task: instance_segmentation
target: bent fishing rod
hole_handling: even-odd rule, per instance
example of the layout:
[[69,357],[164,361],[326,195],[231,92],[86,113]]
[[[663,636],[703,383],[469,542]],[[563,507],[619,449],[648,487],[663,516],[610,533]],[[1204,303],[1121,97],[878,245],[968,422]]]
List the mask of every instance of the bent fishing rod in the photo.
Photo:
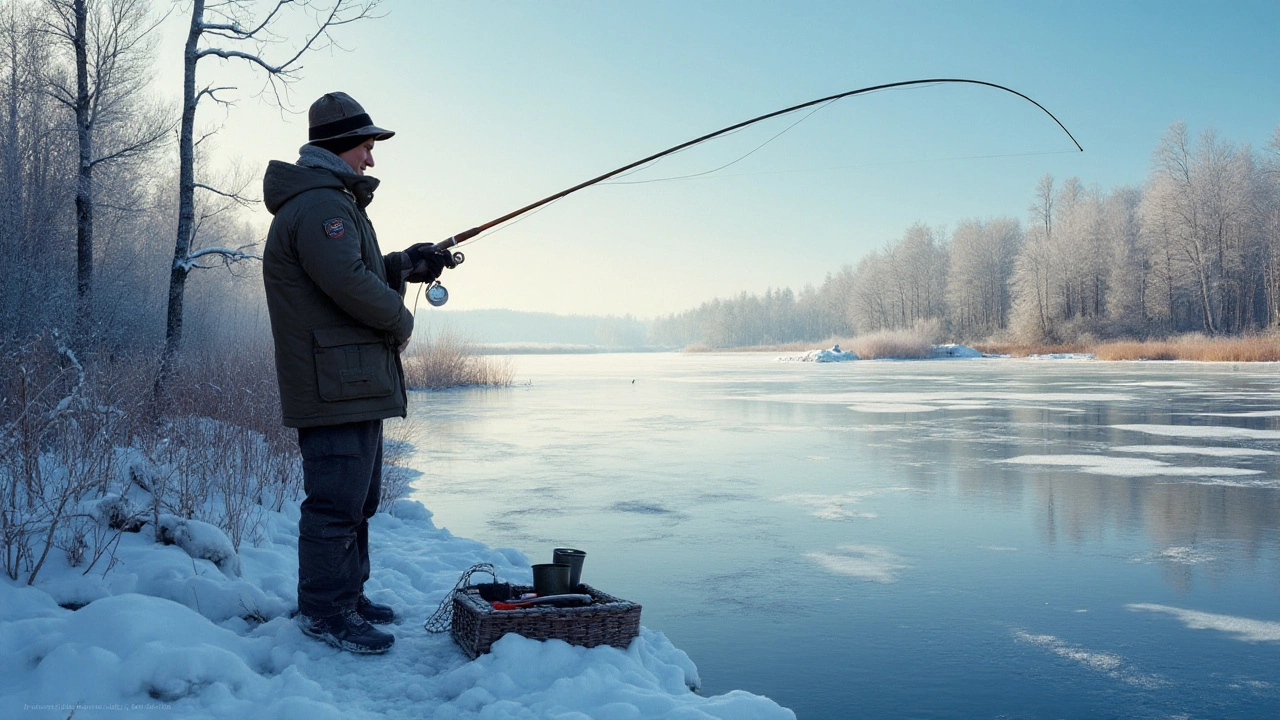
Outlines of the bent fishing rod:
[[[1034,105],[1051,118],[1071,140],[1078,150],[1084,150],[1063,123],[1040,103],[1020,92],[999,84],[978,80],[959,78],[934,78],[894,82],[861,88],[813,100],[762,115],[695,138],[623,166],[544,198],[485,223],[457,234],[433,246],[433,250],[448,252],[451,248],[476,237],[484,232],[569,195],[633,169],[696,145],[765,120],[844,98],[884,90],[917,85],[962,84],[985,86],[1012,94]],[[437,280],[427,290],[428,302],[437,307],[447,302],[448,293]],[[465,256],[460,252],[452,252],[454,265],[464,262]]]

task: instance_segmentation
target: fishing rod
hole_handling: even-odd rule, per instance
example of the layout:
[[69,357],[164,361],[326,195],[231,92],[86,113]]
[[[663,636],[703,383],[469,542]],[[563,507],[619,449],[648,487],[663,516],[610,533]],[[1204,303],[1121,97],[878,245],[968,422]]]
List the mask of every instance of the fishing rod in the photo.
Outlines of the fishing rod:
[[[701,136],[623,166],[544,198],[485,223],[457,234],[433,246],[433,250],[448,252],[452,248],[477,236],[486,231],[576,192],[661,158],[762,121],[844,98],[878,91],[909,86],[937,84],[966,84],[984,86],[1010,93],[1033,104],[1047,115],[1065,132],[1079,151],[1084,150],[1070,132],[1050,111],[1029,96],[1005,86],[985,81],[960,78],[931,78],[896,82],[865,87],[813,100],[762,115]],[[436,280],[427,290],[428,302],[436,306],[444,305],[448,298],[447,290]],[[454,265],[464,262],[465,256],[460,252],[452,252]]]

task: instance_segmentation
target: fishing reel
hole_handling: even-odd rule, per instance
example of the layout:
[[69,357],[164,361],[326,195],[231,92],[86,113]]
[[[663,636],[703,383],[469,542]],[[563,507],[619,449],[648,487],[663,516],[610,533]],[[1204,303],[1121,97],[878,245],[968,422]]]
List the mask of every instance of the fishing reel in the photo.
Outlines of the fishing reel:
[[[440,307],[447,303],[449,296],[447,289],[437,279],[431,283],[426,290],[426,297],[429,304],[435,307]],[[451,257],[454,267],[461,264],[465,261],[465,255],[461,251],[453,252]]]

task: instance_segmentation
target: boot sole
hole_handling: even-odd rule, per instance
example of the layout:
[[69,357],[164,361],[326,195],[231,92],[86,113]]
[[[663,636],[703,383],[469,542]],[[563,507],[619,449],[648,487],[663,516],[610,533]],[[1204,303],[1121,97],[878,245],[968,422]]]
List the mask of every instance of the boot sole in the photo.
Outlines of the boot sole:
[[381,648],[375,648],[341,640],[330,634],[314,632],[304,627],[298,627],[303,634],[337,648],[356,654],[369,655],[382,654],[388,651],[394,644],[394,640],[385,647]]

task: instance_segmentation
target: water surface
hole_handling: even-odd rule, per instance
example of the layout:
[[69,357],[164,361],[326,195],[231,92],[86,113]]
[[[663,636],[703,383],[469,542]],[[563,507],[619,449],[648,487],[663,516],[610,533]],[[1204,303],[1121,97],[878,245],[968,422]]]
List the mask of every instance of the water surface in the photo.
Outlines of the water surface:
[[1079,361],[971,360],[822,364],[782,363],[762,354],[518,356],[515,388],[414,394],[410,409],[419,426],[416,494],[452,532],[549,561],[553,546],[575,546],[588,551],[584,581],[644,605],[643,622],[691,654],[710,694],[740,688],[769,696],[809,718],[1274,718],[1280,715],[1280,398],[1273,364],[1113,363]]

